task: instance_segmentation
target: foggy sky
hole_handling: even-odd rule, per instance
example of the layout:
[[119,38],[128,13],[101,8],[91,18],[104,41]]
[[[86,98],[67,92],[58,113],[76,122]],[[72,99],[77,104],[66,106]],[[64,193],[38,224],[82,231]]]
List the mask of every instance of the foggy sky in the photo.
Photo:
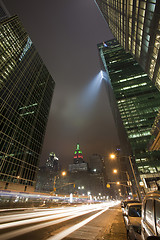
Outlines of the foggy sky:
[[[104,155],[113,150],[118,143],[118,139],[112,115],[104,85],[102,84],[100,88],[99,94],[93,97],[93,104],[89,107],[83,103],[84,107],[78,103],[83,97],[84,91],[94,78],[99,72],[100,68],[97,44],[113,38],[108,26],[104,20],[97,7],[94,0],[44,0],[3,0],[11,15],[17,14],[21,20],[49,71],[56,83],[51,106],[41,157],[41,166],[47,159],[49,153],[53,151],[56,155],[64,168],[67,168],[69,163],[73,163],[73,156],[77,141],[79,143],[84,156],[84,160],[89,161],[89,156],[93,153],[98,153]],[[88,90],[88,93],[92,95],[92,91]],[[87,105],[89,99],[85,100]]]

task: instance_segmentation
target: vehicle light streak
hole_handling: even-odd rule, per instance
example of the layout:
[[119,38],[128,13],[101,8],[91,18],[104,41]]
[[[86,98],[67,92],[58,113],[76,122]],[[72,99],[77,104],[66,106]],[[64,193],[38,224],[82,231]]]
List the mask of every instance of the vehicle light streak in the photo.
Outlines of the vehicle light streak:
[[[61,213],[65,213],[69,211],[75,211],[73,212],[78,211],[83,211],[81,210],[86,209],[88,210],[92,208],[89,206],[94,206],[92,205],[83,205],[85,206],[77,207],[68,207],[64,209],[65,208],[60,208],[58,211],[57,207],[55,211],[55,209],[50,210],[46,209],[41,210],[41,212],[31,213],[20,214],[16,214],[12,215],[8,218],[8,214],[7,216],[1,216],[0,218],[0,222],[1,224],[9,221],[10,222],[14,221],[17,220],[15,221],[26,219],[42,217],[48,215],[53,215],[51,216]],[[1,230],[1,225],[0,228]]]
[[96,211],[96,209],[92,210],[94,209],[88,210],[86,209],[82,211],[82,209],[77,209],[79,210],[74,210],[74,214],[72,211],[64,213],[58,214],[55,216],[55,214],[50,216],[48,216],[37,218],[32,219],[24,220],[13,222],[1,224],[0,229],[0,230],[5,229],[10,227],[14,227],[23,225],[27,224],[36,223],[44,221],[47,221],[52,219],[63,218],[67,216],[72,216],[76,213],[81,212],[83,214],[90,213],[88,212]]
[[[52,210],[43,212],[43,211],[39,213],[40,212],[36,213],[31,213],[21,214],[17,214],[11,215],[9,219],[8,218],[8,215],[4,217],[5,216],[1,216],[0,219],[0,223],[8,222],[8,220],[11,222],[11,221],[27,219],[31,218],[35,218],[42,217],[48,215],[52,215],[53,218],[53,215],[59,214],[61,212],[63,213],[68,212],[68,209],[60,209],[59,211],[55,211],[58,209],[55,210],[55,209]],[[76,209],[74,208],[73,208],[74,210]],[[0,228],[1,230],[1,225]]]
[[[69,234],[87,223],[105,211],[110,207],[119,203],[115,202],[108,202],[110,203],[83,205],[85,206],[77,207],[68,207],[64,209],[64,208],[58,210],[56,209],[49,211],[44,210],[44,214],[50,212],[54,213],[50,216],[47,216],[39,217],[32,219],[32,214],[34,213],[28,213],[28,214],[31,219],[24,220],[20,221],[10,222],[10,217],[14,216],[13,215],[9,215],[5,216],[8,218],[8,223],[1,224],[1,229],[8,229],[6,233],[0,235],[0,239],[6,240],[8,239],[17,237],[21,235],[25,234],[44,228],[63,222],[67,221],[76,217],[84,215],[88,213],[95,212],[92,217],[90,217],[71,228],[69,228],[67,232],[62,232],[63,237]],[[22,227],[16,230],[11,228],[13,227],[17,227],[21,226]],[[33,224],[30,226],[25,226],[25,224]],[[25,215],[27,214],[19,214],[21,215]],[[42,223],[38,223],[42,221],[44,222]],[[95,211],[99,211],[98,213]],[[42,214],[42,212],[39,213]],[[28,218],[27,216],[25,217]],[[54,238],[57,239],[59,238]],[[60,237],[59,240],[61,239]]]
[[52,237],[48,238],[48,240],[60,240],[64,238],[70,234],[86,224],[95,218],[100,215],[108,209],[110,207],[106,207],[106,208],[95,214],[79,223],[67,229]]

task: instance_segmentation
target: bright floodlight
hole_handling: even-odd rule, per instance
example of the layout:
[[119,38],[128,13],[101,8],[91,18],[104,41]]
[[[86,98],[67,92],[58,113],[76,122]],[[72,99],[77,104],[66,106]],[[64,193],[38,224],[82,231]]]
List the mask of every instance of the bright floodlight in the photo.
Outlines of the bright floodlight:
[[114,173],[116,174],[118,172],[117,169],[114,169],[113,172]]
[[101,70],[100,73],[101,80],[104,80],[102,79],[107,80],[107,78],[108,80],[107,75],[106,71]]
[[101,77],[102,79],[103,77],[103,71],[102,70],[100,71]]

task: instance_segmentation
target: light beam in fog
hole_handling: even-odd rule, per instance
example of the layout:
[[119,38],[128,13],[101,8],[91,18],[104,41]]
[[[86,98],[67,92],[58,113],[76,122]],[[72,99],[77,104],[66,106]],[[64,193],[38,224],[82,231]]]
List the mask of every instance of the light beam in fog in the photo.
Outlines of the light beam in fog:
[[93,79],[84,90],[80,96],[79,102],[81,109],[86,112],[94,106],[94,103],[97,97],[100,90],[100,88],[102,81],[103,78],[102,77],[101,71],[102,72],[101,70]]

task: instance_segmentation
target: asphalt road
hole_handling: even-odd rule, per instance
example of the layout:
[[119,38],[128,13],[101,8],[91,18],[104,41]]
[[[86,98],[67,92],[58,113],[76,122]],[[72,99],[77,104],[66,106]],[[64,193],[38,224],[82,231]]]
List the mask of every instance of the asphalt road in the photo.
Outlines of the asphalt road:
[[83,239],[87,240],[96,239],[101,239],[105,230],[105,233],[110,230],[110,228],[119,209],[115,207],[120,203],[118,202],[106,202],[108,203],[95,204],[91,204],[78,206],[57,208],[39,209],[38,208],[18,210],[0,211],[0,240],[12,239],[21,240],[58,240],[63,239],[70,240],[76,239],[74,240]]

